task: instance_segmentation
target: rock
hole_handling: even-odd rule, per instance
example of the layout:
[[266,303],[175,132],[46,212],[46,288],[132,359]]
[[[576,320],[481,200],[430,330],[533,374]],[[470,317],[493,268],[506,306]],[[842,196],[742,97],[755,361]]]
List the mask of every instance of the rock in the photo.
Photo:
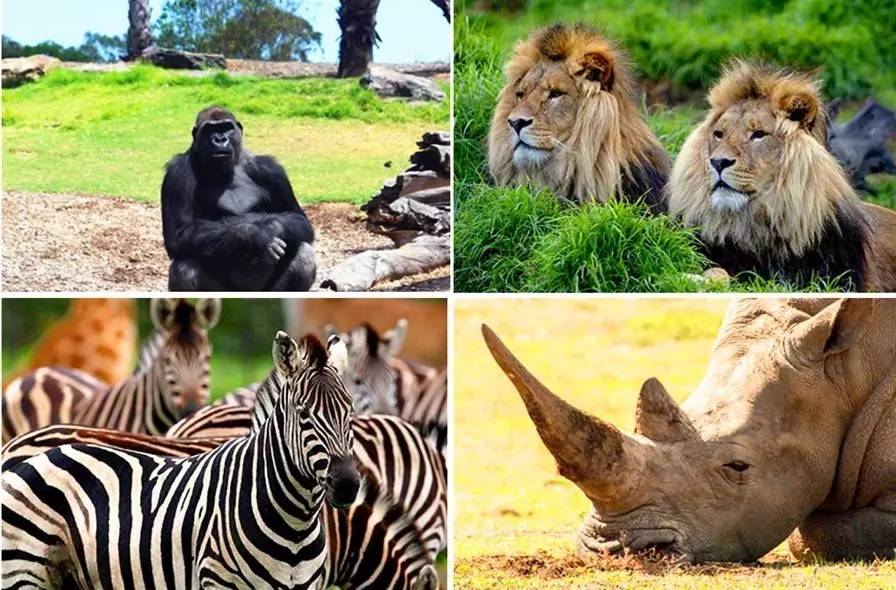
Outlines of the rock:
[[226,69],[227,62],[225,56],[218,54],[212,54],[196,53],[155,47],[151,47],[142,54],[141,60],[163,68],[199,70],[206,69]]
[[371,89],[379,96],[385,98],[401,98],[416,101],[440,101],[445,99],[445,95],[434,81],[421,77],[402,73],[395,70],[380,66],[372,65],[366,74],[359,79],[362,87]]
[[40,54],[25,57],[2,59],[2,88],[13,88],[23,84],[36,81],[43,77],[50,70],[60,65],[61,61],[56,58]]
[[[854,118],[844,124],[833,123],[829,128],[828,142],[830,150],[850,174],[853,185],[860,190],[870,190],[866,180],[866,175],[881,173],[896,174],[896,164],[887,148],[888,139],[896,130],[896,114],[874,100],[869,98]],[[832,120],[840,110],[840,101],[834,101],[828,108]]]

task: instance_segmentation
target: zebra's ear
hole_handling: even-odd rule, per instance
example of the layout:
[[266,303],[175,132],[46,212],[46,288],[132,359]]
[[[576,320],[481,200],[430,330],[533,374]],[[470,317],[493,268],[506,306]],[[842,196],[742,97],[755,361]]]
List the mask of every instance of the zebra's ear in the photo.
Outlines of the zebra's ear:
[[162,299],[154,298],[150,304],[150,316],[154,327],[160,331],[165,331],[169,330],[173,323],[178,300],[163,298]]
[[220,299],[214,298],[209,299],[200,299],[196,305],[196,315],[199,326],[207,330],[213,328],[219,320],[221,312],[221,303]]
[[400,318],[394,327],[383,335],[383,341],[386,346],[386,353],[391,356],[396,356],[400,351],[404,345],[407,333],[407,320],[404,318]]
[[328,361],[330,365],[334,367],[341,376],[344,375],[348,367],[348,360],[347,349],[344,341],[334,335],[329,337],[327,344]]
[[275,336],[273,343],[272,354],[274,366],[279,372],[285,376],[293,375],[299,371],[301,363],[298,347],[295,341],[282,331],[278,331]]

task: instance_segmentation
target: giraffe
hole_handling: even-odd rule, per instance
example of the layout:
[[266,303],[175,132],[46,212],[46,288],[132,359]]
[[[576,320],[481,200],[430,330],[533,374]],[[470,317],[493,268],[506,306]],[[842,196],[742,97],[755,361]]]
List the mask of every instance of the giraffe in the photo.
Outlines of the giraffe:
[[134,364],[137,335],[136,315],[134,301],[127,299],[88,298],[72,300],[68,314],[58,321],[40,338],[27,364],[4,378],[3,389],[17,377],[40,367],[58,366],[81,370],[110,385],[121,381],[131,373]]

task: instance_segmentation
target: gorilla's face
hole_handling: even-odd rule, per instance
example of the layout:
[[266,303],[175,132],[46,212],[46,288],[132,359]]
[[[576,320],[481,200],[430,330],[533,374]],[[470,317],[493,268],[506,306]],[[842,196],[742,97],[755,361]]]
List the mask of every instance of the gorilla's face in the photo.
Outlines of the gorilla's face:
[[241,127],[237,121],[229,119],[204,122],[194,130],[194,143],[193,147],[202,162],[217,167],[226,167],[232,170],[239,158],[242,145],[242,138]]

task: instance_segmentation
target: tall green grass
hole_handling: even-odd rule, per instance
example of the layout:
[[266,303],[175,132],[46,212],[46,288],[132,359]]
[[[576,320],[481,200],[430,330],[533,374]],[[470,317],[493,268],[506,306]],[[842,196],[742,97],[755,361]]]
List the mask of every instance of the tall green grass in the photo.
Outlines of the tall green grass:
[[[508,46],[533,28],[548,22],[580,20],[599,25],[621,43],[630,54],[641,77],[651,80],[665,80],[685,88],[704,89],[717,77],[724,61],[734,55],[759,57],[795,68],[821,70],[828,95],[844,98],[859,98],[873,92],[887,102],[896,103],[896,37],[893,33],[894,6],[891,0],[716,0],[662,2],[647,0],[605,0],[598,2],[579,0],[532,0],[518,15],[486,14],[479,16],[487,24],[489,36],[502,46]],[[468,0],[459,4],[464,8],[476,4]]]

